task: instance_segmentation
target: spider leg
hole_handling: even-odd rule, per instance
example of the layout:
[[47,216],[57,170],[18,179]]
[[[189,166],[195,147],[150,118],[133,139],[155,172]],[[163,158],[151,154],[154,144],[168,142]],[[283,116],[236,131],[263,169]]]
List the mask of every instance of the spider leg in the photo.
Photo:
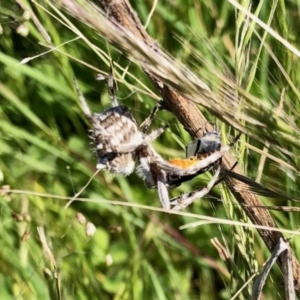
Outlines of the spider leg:
[[140,139],[135,140],[130,142],[131,143],[127,143],[119,145],[114,148],[114,151],[118,153],[126,153],[134,151],[137,148],[143,145],[148,145],[146,144],[150,143],[163,133],[168,126],[169,125],[165,125],[158,129],[153,131],[148,135],[145,136]]
[[165,125],[153,131],[148,135],[144,137],[145,142],[148,143],[152,142],[154,140],[164,132],[169,126],[170,125]]
[[243,133],[239,133],[233,140],[233,141],[229,143],[229,146],[232,147],[239,139],[242,134]]
[[144,156],[140,157],[139,158],[139,165],[137,169],[137,175],[143,180],[146,187],[150,189],[156,186],[156,183],[152,174],[150,164],[149,166],[148,158]]
[[104,164],[100,162],[98,162],[96,166],[97,171],[98,170],[101,170],[108,169],[108,168],[107,164]]
[[217,168],[217,169],[213,177],[207,186],[200,190],[195,191],[178,197],[170,200],[170,204],[175,206],[172,210],[178,211],[183,209],[189,205],[197,199],[203,198],[214,186],[218,179],[221,169],[221,162],[219,162]]
[[159,197],[162,207],[166,210],[170,210],[170,203],[168,189],[166,184],[167,182],[166,174],[165,172],[161,172],[158,174],[157,181],[157,188]]
[[113,107],[119,106],[119,104],[117,100],[115,90],[116,90],[116,86],[114,77],[113,72],[113,62],[111,59],[110,63],[110,67],[108,79],[108,92],[111,100],[112,106]]
[[146,153],[141,152],[139,159],[139,166],[137,169],[137,175],[142,178],[147,188],[156,188],[158,192],[159,197],[162,207],[166,210],[170,210],[170,206],[168,189],[167,182],[167,174],[163,171],[156,168],[149,160],[149,154],[156,154],[154,149],[148,144]]
[[77,95],[80,101],[83,112],[87,118],[88,119],[91,121],[92,121],[92,114],[88,106],[84,96],[83,95],[80,89],[76,78],[74,76],[73,82]]
[[163,109],[165,108],[164,101],[165,100],[160,100],[153,109],[149,116],[148,116],[140,126],[140,130],[144,133],[146,133],[152,122],[154,118],[158,111]]

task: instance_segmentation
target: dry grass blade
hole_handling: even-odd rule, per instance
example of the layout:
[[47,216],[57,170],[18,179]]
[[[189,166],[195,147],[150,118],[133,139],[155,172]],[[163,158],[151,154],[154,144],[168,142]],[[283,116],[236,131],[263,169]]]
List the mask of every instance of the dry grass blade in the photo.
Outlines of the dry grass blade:
[[274,250],[269,260],[265,265],[263,270],[253,285],[252,300],[260,300],[262,296],[262,290],[268,276],[272,267],[278,258],[282,253],[285,253],[285,260],[283,263],[285,272],[284,273],[285,285],[286,299],[291,300],[295,299],[294,286],[292,274],[292,270],[291,261],[289,256],[290,250],[288,243],[281,238],[277,246]]
[[224,169],[223,168],[223,172],[225,176],[228,176],[237,180],[241,182],[240,183],[236,188],[236,190],[240,189],[242,191],[247,190],[250,192],[255,193],[259,195],[272,198],[276,198],[294,201],[295,202],[300,202],[300,197],[287,194],[284,194],[279,191],[272,190],[261,184],[251,179],[240,174],[238,174],[230,170]]
[[56,281],[56,285],[57,299],[61,299],[60,279],[59,276],[57,265],[53,254],[48,245],[47,240],[44,229],[42,226],[40,226],[37,228],[40,240],[45,254],[52,264],[54,268],[54,276]]

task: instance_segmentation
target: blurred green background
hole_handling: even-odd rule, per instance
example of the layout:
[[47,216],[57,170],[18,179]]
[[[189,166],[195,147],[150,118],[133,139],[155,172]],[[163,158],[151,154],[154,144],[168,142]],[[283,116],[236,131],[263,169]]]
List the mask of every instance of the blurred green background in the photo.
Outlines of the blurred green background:
[[[102,53],[96,51],[50,14],[55,13],[45,1],[37,1],[45,10],[31,2],[21,1],[1,1],[0,6],[0,137],[0,174],[1,186],[10,186],[11,192],[1,191],[0,243],[0,299],[59,299],[58,292],[62,299],[234,299],[249,299],[253,282],[250,277],[255,274],[270,255],[254,230],[229,225],[232,220],[248,222],[240,207],[230,204],[233,199],[224,186],[218,186],[204,199],[197,201],[184,211],[194,214],[171,215],[154,209],[160,207],[157,192],[146,188],[141,180],[134,174],[127,177],[115,176],[105,171],[98,174],[82,192],[83,201],[74,201],[70,207],[64,208],[67,201],[85,186],[96,169],[96,158],[88,135],[89,125],[82,112],[72,82],[76,77],[92,111],[101,112],[110,105],[105,81],[95,81],[97,73],[107,74],[111,57],[119,67],[114,70],[118,81],[118,101],[127,105],[140,124],[147,117],[159,96],[139,66],[134,64],[92,30],[72,17],[67,16]],[[212,78],[217,72],[234,77],[242,89],[259,98],[274,110],[279,106],[281,94],[284,99],[283,110],[289,118],[284,119],[294,129],[299,123],[299,67],[299,59],[272,37],[260,38],[266,32],[258,26],[254,26],[227,1],[186,0],[162,1],[130,1],[144,25],[149,20],[147,31],[167,52],[201,76]],[[279,160],[269,159],[264,163],[258,150],[265,146],[243,137],[235,154],[251,178],[255,179],[258,171],[264,183],[282,190],[297,193],[299,180],[295,171],[281,164],[286,158],[276,151],[270,153]],[[298,1],[241,1],[244,7],[250,9],[288,41],[299,48],[299,6]],[[192,140],[173,115],[167,112],[159,112],[152,127],[157,128],[163,123],[170,123],[170,129],[152,144],[164,158],[184,157],[184,144]],[[264,290],[265,299],[280,299],[282,294],[280,270],[275,266]],[[280,228],[297,229],[300,220],[297,213],[271,212]],[[209,180],[210,174],[204,174],[170,193],[174,196],[200,188]],[[229,224],[223,225],[214,222],[180,231],[180,226],[196,220],[201,215],[227,219]],[[291,147],[283,134],[278,139],[282,147],[292,153],[293,166],[297,165],[300,147]],[[203,110],[209,121],[219,127],[225,141],[231,129]],[[41,233],[43,227],[52,256],[43,247]],[[295,253],[299,253],[299,244],[295,236],[290,242]],[[223,259],[218,243],[228,255],[227,259]],[[220,84],[217,80],[206,84],[216,87]],[[277,201],[275,205],[290,205],[285,201]],[[271,199],[264,199],[266,204],[275,204]],[[50,51],[50,47],[58,46],[57,51]]]

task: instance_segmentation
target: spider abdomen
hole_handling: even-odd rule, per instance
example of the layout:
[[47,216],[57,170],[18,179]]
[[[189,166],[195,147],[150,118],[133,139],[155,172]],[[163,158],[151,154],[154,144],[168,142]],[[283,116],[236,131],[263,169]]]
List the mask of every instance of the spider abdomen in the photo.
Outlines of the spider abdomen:
[[97,168],[100,169],[106,168],[111,172],[121,174],[126,176],[132,173],[135,167],[136,152],[131,150],[131,151],[119,153],[118,148],[121,145],[132,143],[134,141],[141,141],[143,137],[134,118],[128,108],[124,106],[115,106],[99,114],[92,114],[93,134],[93,139],[98,159]]

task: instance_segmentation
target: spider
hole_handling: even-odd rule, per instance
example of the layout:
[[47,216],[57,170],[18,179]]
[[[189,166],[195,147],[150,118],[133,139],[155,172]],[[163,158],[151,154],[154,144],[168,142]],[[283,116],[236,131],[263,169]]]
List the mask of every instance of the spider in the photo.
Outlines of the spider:
[[108,90],[111,101],[111,107],[101,113],[91,113],[86,101],[80,89],[76,80],[74,80],[75,88],[81,103],[82,109],[85,115],[90,122],[93,128],[91,137],[93,140],[98,159],[96,167],[99,170],[106,169],[112,173],[116,173],[126,176],[132,173],[135,168],[135,164],[139,150],[144,147],[147,147],[148,143],[156,139],[165,130],[166,126],[158,129],[150,134],[145,136],[130,111],[126,106],[119,105],[115,94],[114,80],[112,74],[112,67],[111,67],[108,79]]
[[[108,89],[111,100],[112,107],[100,113],[91,113],[86,101],[78,86],[76,80],[74,81],[76,90],[82,107],[83,112],[92,125],[92,135],[98,159],[96,168],[100,170],[106,169],[111,172],[127,176],[133,172],[135,168],[136,161],[138,161],[137,173],[144,181],[147,188],[157,188],[160,201],[164,209],[169,210],[171,205],[175,205],[174,210],[179,210],[185,207],[197,198],[200,198],[207,194],[214,185],[218,178],[221,167],[220,163],[223,153],[229,150],[231,145],[221,148],[221,143],[219,143],[215,152],[209,155],[210,148],[206,142],[213,133],[209,132],[200,139],[188,144],[187,149],[190,155],[192,150],[197,156],[185,159],[175,159],[168,161],[164,160],[155,150],[150,143],[165,131],[168,126],[163,126],[147,135],[146,133],[153,119],[156,111],[162,107],[155,107],[151,114],[139,127],[135,119],[129,109],[125,106],[119,105],[115,93],[114,79],[111,66],[108,78]],[[204,188],[191,198],[182,196],[170,203],[168,189],[174,188],[178,186],[183,182],[191,179],[196,176],[205,172],[215,166],[217,166],[216,172],[210,183]],[[203,153],[207,156],[203,159]]]

